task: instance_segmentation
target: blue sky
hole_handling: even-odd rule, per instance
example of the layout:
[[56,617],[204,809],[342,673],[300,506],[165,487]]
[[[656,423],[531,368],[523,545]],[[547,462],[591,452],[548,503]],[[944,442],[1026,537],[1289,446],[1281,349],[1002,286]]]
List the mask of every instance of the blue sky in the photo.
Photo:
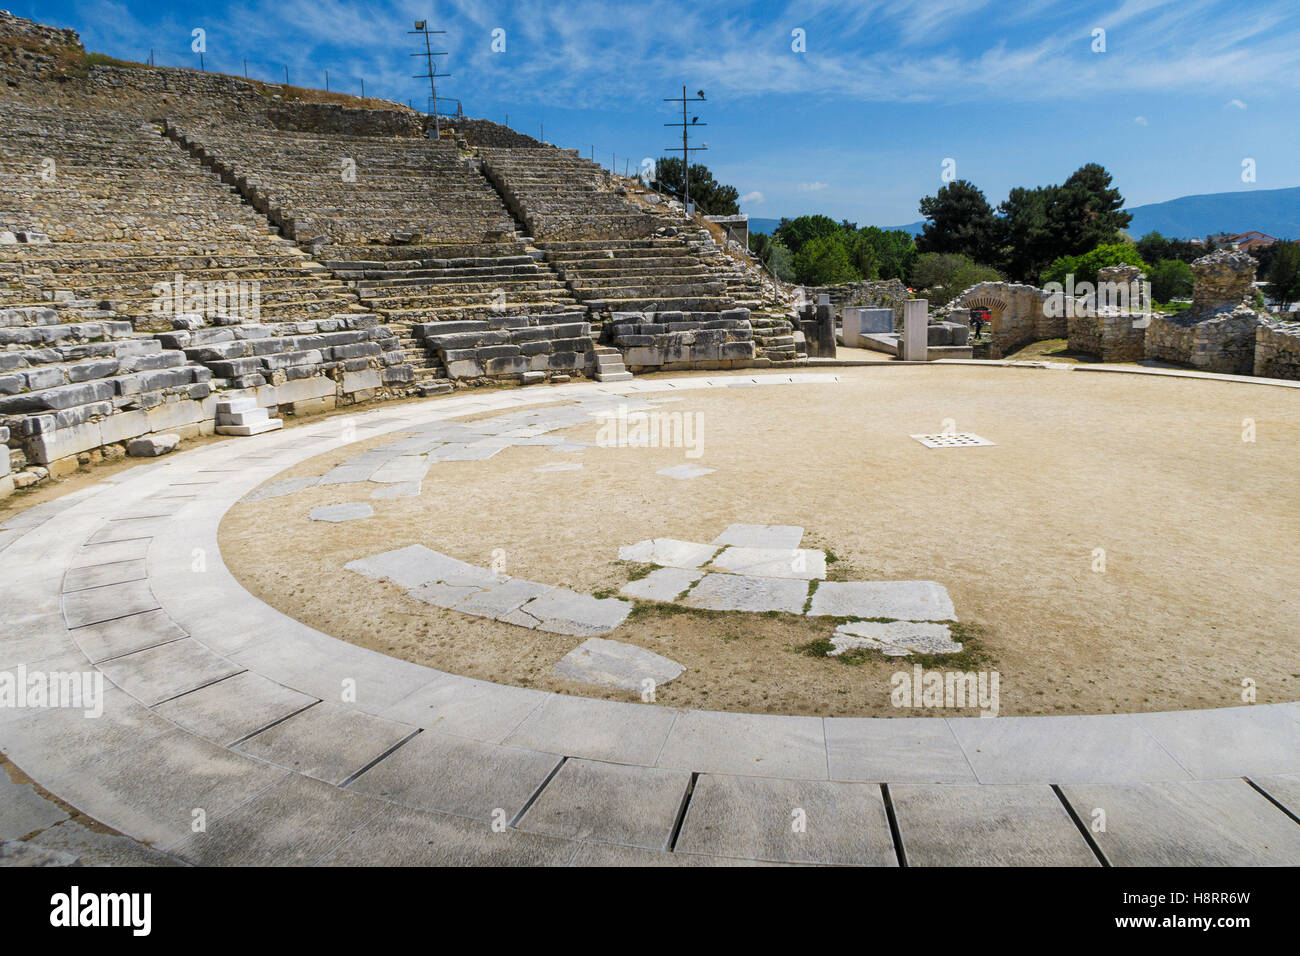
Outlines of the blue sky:
[[[605,164],[659,155],[673,140],[671,106],[662,99],[703,88],[709,102],[692,110],[708,125],[698,137],[710,150],[694,155],[745,196],[741,210],[764,218],[818,211],[864,224],[895,225],[918,220],[917,200],[939,188],[945,158],[997,203],[1012,186],[1059,182],[1087,161],[1105,164],[1131,206],[1199,193],[1300,186],[1300,4],[1293,0],[1148,0],[877,2],[598,2],[459,0],[455,2],[304,0],[8,0],[12,13],[79,30],[88,49],[123,58],[198,66],[190,48],[192,28],[207,30],[207,68],[238,73],[275,81],[288,69],[294,84],[322,86],[328,68],[331,88],[378,95],[421,106],[428,94],[407,31],[418,17],[445,31],[439,94],[461,99],[468,114],[500,121],[567,147],[577,147]],[[1256,182],[1242,182],[1242,161],[1255,160]],[[493,52],[493,30],[504,29],[505,52]],[[1095,51],[1097,29],[1104,30],[1105,51]],[[805,52],[796,52],[795,30],[803,31]]]

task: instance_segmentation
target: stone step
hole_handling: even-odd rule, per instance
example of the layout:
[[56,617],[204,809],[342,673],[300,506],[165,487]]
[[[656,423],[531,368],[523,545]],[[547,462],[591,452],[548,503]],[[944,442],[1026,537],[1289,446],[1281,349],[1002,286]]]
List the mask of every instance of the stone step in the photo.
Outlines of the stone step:
[[257,425],[269,419],[269,412],[264,408],[258,407],[242,411],[218,414],[218,424],[228,426],[246,426]]
[[218,401],[216,405],[216,411],[218,415],[232,415],[251,411],[260,407],[254,398],[241,398],[237,399],[223,399]]
[[268,419],[263,421],[246,425],[217,425],[215,429],[217,434],[237,436],[251,436],[277,430],[283,427],[283,421],[279,419]]

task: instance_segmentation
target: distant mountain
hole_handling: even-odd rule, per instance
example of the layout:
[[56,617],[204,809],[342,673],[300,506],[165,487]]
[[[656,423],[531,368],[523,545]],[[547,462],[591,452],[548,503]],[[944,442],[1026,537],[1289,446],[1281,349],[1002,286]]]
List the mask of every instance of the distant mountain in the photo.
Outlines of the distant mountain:
[[898,226],[887,226],[881,228],[887,231],[903,231],[916,236],[920,235],[927,220],[922,220],[916,222]]
[[[1269,190],[1249,190],[1189,196],[1127,209],[1134,217],[1127,231],[1135,240],[1154,230],[1168,238],[1194,239],[1221,232],[1234,233],[1258,230],[1277,238],[1300,239],[1300,187]],[[750,231],[771,234],[781,220],[750,218]],[[904,225],[882,227],[920,235],[925,220]]]
[[1170,201],[1139,206],[1126,210],[1133,214],[1133,220],[1127,231],[1134,239],[1154,230],[1169,238],[1193,239],[1220,232],[1237,233],[1258,230],[1278,238],[1300,238],[1300,187],[1270,190],[1248,190],[1181,197]]

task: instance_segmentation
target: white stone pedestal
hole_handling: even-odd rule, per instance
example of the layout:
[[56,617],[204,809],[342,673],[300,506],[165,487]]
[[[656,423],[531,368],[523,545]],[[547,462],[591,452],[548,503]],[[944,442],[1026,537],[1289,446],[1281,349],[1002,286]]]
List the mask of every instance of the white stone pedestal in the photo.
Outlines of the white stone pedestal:
[[899,358],[908,361],[928,361],[928,299],[910,299],[904,302],[904,328],[899,343]]

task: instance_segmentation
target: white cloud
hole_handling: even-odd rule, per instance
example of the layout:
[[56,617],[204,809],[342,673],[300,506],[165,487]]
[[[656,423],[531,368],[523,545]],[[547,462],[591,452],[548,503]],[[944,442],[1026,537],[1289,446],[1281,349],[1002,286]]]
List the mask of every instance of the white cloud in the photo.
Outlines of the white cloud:
[[[1076,18],[1046,0],[1023,0],[1019,13],[1006,14],[989,0],[952,0],[944,5],[916,0],[876,0],[848,5],[839,0],[789,0],[773,15],[758,15],[749,0],[718,0],[713,4],[646,4],[577,0],[562,4],[511,4],[501,0],[449,0],[435,24],[450,31],[437,42],[451,54],[437,63],[453,75],[445,90],[472,103],[484,87],[523,112],[535,105],[668,111],[663,101],[683,74],[709,93],[710,105],[775,95],[836,96],[871,102],[945,102],[1096,97],[1118,92],[1215,92],[1224,75],[1268,76],[1276,91],[1300,88],[1300,49],[1293,40],[1300,19],[1293,0],[1258,0],[1247,17],[1213,0],[1111,0],[1096,20],[1122,48],[1142,51],[1142,56],[1093,55]],[[413,80],[411,22],[430,8],[417,0],[231,0],[227,15],[211,17],[209,68],[239,71],[245,54],[255,75],[275,79],[288,64],[296,81],[320,83],[325,67],[340,84],[366,78],[368,88],[419,97],[419,84]],[[102,51],[143,58],[156,42],[169,62],[188,62],[190,21],[170,13],[133,20],[122,0],[84,0],[84,27]],[[791,53],[789,26],[808,28],[808,55]],[[509,32],[506,53],[492,53],[490,30],[499,25]]]
[[1135,117],[1133,121],[1136,125],[1146,127],[1150,125],[1149,120],[1144,116],[1140,115]]
[[828,188],[828,184],[824,182],[813,182],[809,183],[799,183],[796,188],[802,192],[811,192],[823,190]]
[[739,202],[744,203],[760,204],[766,201],[764,195],[761,191],[754,190],[740,197]]
[[1233,98],[1235,99],[1230,100],[1225,104],[1225,108],[1243,110],[1243,111],[1247,109],[1247,105],[1243,100]]

